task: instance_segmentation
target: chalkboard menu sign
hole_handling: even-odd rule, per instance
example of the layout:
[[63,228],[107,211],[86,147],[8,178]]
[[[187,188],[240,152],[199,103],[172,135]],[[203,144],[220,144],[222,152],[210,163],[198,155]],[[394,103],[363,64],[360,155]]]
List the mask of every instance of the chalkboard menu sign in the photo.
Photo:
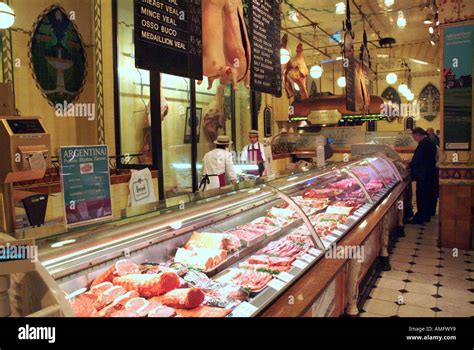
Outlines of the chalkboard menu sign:
[[251,86],[254,91],[266,93],[279,97],[282,97],[282,82],[280,56],[280,33],[281,29],[280,8],[280,1],[272,0],[248,0],[249,26],[249,31],[252,50],[251,77]]
[[135,0],[134,14],[135,20],[135,59],[137,68],[160,72],[199,80],[203,79],[202,50],[202,17],[201,0]]

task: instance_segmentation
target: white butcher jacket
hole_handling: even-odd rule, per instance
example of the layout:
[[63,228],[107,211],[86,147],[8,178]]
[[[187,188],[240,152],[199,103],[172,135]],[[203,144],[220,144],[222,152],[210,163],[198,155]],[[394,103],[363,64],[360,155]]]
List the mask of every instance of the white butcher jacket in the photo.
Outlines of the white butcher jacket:
[[[202,165],[202,175],[219,175],[225,173],[227,181],[232,181],[237,180],[237,177],[231,153],[225,150],[221,149],[214,149],[204,155]],[[210,184],[206,186],[206,190],[208,190],[220,188],[219,178],[216,176],[209,176]]]
[[248,153],[249,149],[257,149],[259,144],[263,161],[265,162],[266,160],[264,145],[262,143],[256,144],[250,144],[246,146],[243,148],[240,160],[243,162],[251,161],[248,158]]

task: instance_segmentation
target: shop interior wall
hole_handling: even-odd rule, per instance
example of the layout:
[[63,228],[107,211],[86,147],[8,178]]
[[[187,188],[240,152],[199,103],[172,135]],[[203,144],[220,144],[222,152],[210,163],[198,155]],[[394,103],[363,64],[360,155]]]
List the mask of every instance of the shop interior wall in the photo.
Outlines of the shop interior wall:
[[14,79],[15,103],[22,116],[39,116],[43,118],[51,135],[53,156],[57,154],[57,148],[61,146],[97,143],[97,120],[89,121],[84,118],[64,118],[56,117],[55,110],[43,96],[34,79],[28,55],[29,47],[28,45],[33,27],[38,17],[45,9],[54,4],[59,4],[69,13],[73,10],[76,18],[74,22],[78,28],[85,46],[88,73],[82,94],[78,98],[77,103],[95,103],[95,83],[94,32],[93,7],[92,0],[84,0],[80,2],[69,0],[54,1],[48,0],[25,1],[21,0],[10,0],[10,4],[17,14],[16,21],[12,31],[12,46],[14,69]]

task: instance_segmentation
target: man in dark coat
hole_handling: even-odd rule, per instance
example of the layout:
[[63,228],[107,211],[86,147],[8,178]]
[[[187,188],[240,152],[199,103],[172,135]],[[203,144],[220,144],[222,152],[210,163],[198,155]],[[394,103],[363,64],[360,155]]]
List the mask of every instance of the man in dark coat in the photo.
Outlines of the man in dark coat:
[[437,171],[436,166],[436,161],[437,149],[435,143],[430,140],[427,133],[424,129],[417,127],[412,132],[413,137],[418,144],[410,165],[412,181],[416,181],[416,190],[417,212],[410,223],[413,224],[423,224],[430,221],[430,219],[433,214],[433,202],[437,201],[436,194],[436,175]]

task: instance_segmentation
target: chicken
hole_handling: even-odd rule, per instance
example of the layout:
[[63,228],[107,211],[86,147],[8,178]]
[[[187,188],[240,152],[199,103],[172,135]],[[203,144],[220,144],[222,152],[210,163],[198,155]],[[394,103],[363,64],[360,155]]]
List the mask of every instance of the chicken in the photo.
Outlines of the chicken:
[[285,81],[285,87],[288,97],[289,98],[295,96],[295,90],[293,84],[296,84],[299,88],[302,100],[308,99],[308,92],[306,86],[306,81],[309,74],[309,70],[305,61],[304,54],[303,45],[301,42],[297,47],[297,53],[295,57],[289,61],[289,62],[284,73]]

